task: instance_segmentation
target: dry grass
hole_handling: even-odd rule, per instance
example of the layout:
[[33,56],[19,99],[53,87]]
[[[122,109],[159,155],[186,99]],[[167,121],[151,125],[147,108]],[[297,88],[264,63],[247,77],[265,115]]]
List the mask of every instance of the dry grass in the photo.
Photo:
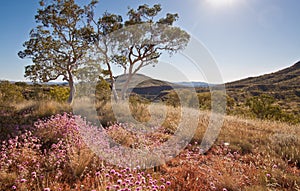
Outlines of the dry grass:
[[26,116],[30,115],[31,116],[36,116],[43,117],[50,116],[56,114],[65,112],[69,112],[72,110],[70,105],[66,103],[63,103],[50,100],[46,100],[34,101],[30,100],[32,101],[25,101],[21,103],[15,104],[13,105],[17,112]]
[[73,148],[71,152],[70,153],[70,166],[73,173],[76,178],[82,177],[85,171],[87,166],[92,163],[93,159],[95,158],[95,154],[89,149],[88,148],[80,149],[81,150],[74,148],[76,147],[71,147]]
[[[210,112],[199,112],[192,109],[178,108],[156,104],[135,104],[128,107],[123,103],[118,103],[118,107],[113,110],[111,105],[95,104],[86,99],[80,99],[74,107],[78,114],[93,116],[89,120],[103,120],[107,123],[126,123],[116,131],[111,131],[110,136],[120,144],[131,148],[140,141],[132,131],[134,127],[136,131],[151,130],[144,136],[150,140],[158,140],[163,143],[179,131],[182,139],[190,139],[190,144],[179,155],[153,171],[149,169],[146,171],[155,176],[160,176],[171,181],[170,190],[250,190],[300,190],[300,125],[292,125],[280,122],[257,120],[250,120],[235,116],[225,116],[223,125],[215,143],[204,155],[199,152],[199,148],[210,121]],[[53,172],[49,171],[49,183],[40,183],[45,186],[49,184],[53,188],[63,187],[67,191],[77,185],[76,190],[82,185],[91,185],[99,190],[105,189],[105,179],[103,175],[97,177],[93,176],[97,170],[101,169],[102,165],[95,156],[88,148],[79,149],[68,150],[68,164],[69,168],[62,172],[63,181],[56,181],[52,176]],[[15,107],[20,111],[30,108],[34,108],[33,114],[41,116],[67,109],[66,105],[47,102],[42,103],[29,102]],[[4,171],[0,171],[0,187],[10,187],[17,175],[13,172]],[[37,153],[32,153],[28,148],[24,148],[21,155],[33,157]],[[51,138],[52,134],[48,132],[41,132],[40,136]],[[97,117],[97,109],[102,112]],[[195,133],[191,130],[196,126]],[[19,160],[26,160],[25,156]],[[86,172],[88,168],[92,173]],[[182,127],[178,128],[180,123]]]
[[[242,190],[242,188],[246,190],[299,190],[300,180],[300,138],[300,125],[291,125],[286,123],[263,120],[253,120],[245,119],[235,116],[226,116],[219,135],[211,151],[208,151],[209,158],[205,158],[205,163],[209,164],[204,166],[207,170],[206,178],[211,180],[216,188],[221,191],[224,187],[228,190]],[[169,175],[175,174],[178,185],[173,187],[176,190],[201,190],[200,187],[195,187],[193,182],[201,182],[209,185],[209,181],[203,179],[203,177],[194,175],[195,172],[200,173],[199,162],[199,155],[194,162],[182,160],[181,165],[173,167],[167,167]],[[164,106],[156,105],[151,110],[158,114],[150,117],[166,116],[162,124],[167,133],[174,133],[181,119],[181,110],[174,108],[168,108],[167,115],[160,112],[165,111]],[[199,115],[199,122],[195,133],[191,142],[201,142],[210,120],[210,113],[206,112],[194,113],[190,110],[190,115],[184,115],[187,117],[184,130],[189,131],[195,118]],[[181,183],[177,178],[184,177],[190,181],[185,180]],[[213,188],[203,186],[203,189],[213,190]],[[158,139],[164,134],[156,134]],[[268,173],[272,178],[266,177]],[[185,167],[184,163],[190,164]],[[229,145],[224,147],[224,143]],[[222,147],[217,149],[218,145]]]

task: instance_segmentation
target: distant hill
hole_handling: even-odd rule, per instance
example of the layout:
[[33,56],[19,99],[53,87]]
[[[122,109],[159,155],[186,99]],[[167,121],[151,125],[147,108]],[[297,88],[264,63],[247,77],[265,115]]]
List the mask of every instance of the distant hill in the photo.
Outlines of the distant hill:
[[[158,99],[167,94],[168,91],[175,89],[186,88],[191,88],[186,86],[179,84],[151,78],[151,77],[141,74],[135,74],[132,78],[129,85],[128,90],[129,92],[134,93],[151,100],[155,100]],[[120,92],[127,78],[127,75],[121,75],[117,77],[116,78],[116,90]]]
[[9,82],[14,84],[17,83],[24,83],[30,85],[38,84],[41,85],[57,85],[66,86],[69,84],[66,82],[60,82],[52,81],[44,83],[39,82],[23,81],[9,81]]
[[190,82],[176,82],[176,84],[188,87],[196,87],[194,88],[199,87],[209,87],[210,84],[209,84],[205,82],[197,82],[194,81]]
[[[140,88],[145,87],[149,87],[164,86],[168,85],[169,86],[177,86],[179,85],[175,84],[165,81],[154,79],[148,76],[141,74],[135,74],[130,81],[129,86],[128,88],[130,89],[138,87]],[[121,89],[127,79],[127,75],[120,75],[115,78],[116,84],[116,89]]]
[[300,87],[300,61],[289,67],[273,73],[263,75],[256,77],[251,77],[244,79],[232,82],[226,84],[226,87],[231,88],[235,88],[236,86],[243,87],[255,86],[259,85],[274,86]]
[[[237,102],[245,102],[247,98],[264,94],[268,94],[274,97],[279,105],[281,105],[284,109],[300,113],[300,61],[290,67],[271,73],[255,77],[251,77],[228,83],[225,83],[227,94]],[[170,91],[174,89],[181,89],[196,88],[197,92],[209,92],[208,88],[210,84],[203,82],[178,82],[174,83],[150,78],[150,77],[140,74],[136,74],[133,78],[129,86],[129,91],[151,99],[156,99],[166,95]],[[122,75],[117,78],[117,90],[121,88],[126,79],[126,76]]]
[[279,102],[277,103],[286,109],[286,110],[290,110],[299,113],[300,103],[300,61],[287,68],[271,73],[255,77],[251,77],[228,83],[226,85],[227,94],[233,98],[237,101],[243,101],[250,96],[256,96],[262,94],[268,94],[273,96]]
[[[209,87],[210,84],[209,84],[205,82],[197,82],[193,81],[189,82],[171,82],[155,79],[152,78],[148,76],[141,74],[137,74],[135,75],[134,75],[129,86],[130,87],[142,87],[161,86],[165,86],[166,84],[172,86],[172,87],[181,88],[202,87]],[[122,86],[125,81],[127,78],[127,76],[125,75],[121,75],[117,77],[116,76],[117,86]]]

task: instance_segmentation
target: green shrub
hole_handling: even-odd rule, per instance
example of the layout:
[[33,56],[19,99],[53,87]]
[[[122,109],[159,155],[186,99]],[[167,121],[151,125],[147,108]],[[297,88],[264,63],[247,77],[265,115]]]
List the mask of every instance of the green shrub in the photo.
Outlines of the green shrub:
[[67,87],[59,86],[55,86],[50,89],[50,93],[51,99],[59,102],[63,102],[67,101],[67,100],[69,96],[69,88]]
[[24,98],[22,94],[22,88],[16,85],[11,83],[8,81],[0,81],[0,102],[9,104],[14,103],[18,103],[24,101]]
[[250,97],[252,98],[247,99],[246,104],[246,106],[248,106],[250,110],[255,116],[256,117],[260,119],[279,119],[281,115],[282,112],[279,106],[275,105],[275,99],[269,95],[263,94],[259,96]]
[[175,107],[177,107],[181,104],[180,103],[179,97],[175,91],[169,91],[171,92],[167,93],[167,95],[163,97],[163,102],[167,104],[168,105]]
[[170,91],[165,97],[164,95],[163,101],[168,105],[175,107],[181,106],[190,107],[197,107],[199,102],[197,104],[197,94],[192,92],[188,89],[184,89],[174,91],[176,90]]

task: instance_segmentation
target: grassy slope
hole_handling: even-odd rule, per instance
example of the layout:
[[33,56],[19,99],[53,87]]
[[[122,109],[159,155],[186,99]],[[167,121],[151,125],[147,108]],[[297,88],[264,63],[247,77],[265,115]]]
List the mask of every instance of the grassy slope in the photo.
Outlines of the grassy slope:
[[[299,190],[300,180],[300,125],[292,126],[284,123],[256,120],[248,120],[237,117],[227,116],[223,126],[216,142],[210,150],[203,155],[199,153],[199,146],[209,121],[209,112],[201,112],[198,127],[191,144],[176,157],[159,168],[155,172],[151,169],[144,171],[157,177],[161,177],[172,182],[169,190],[221,190],[224,188],[231,190]],[[85,150],[85,154],[78,152],[78,157],[75,152],[69,157],[77,159],[79,163],[74,167],[74,161],[66,162],[74,170],[61,170],[62,177],[73,177],[72,180],[62,178],[57,180],[49,174],[46,180],[42,180],[48,182],[46,186],[53,189],[59,186],[70,189],[84,185],[88,191],[90,187],[101,189],[106,188],[103,185],[91,184],[96,179],[95,174],[97,166],[101,166],[102,162],[88,162],[84,159],[92,157],[90,151]],[[159,140],[164,140],[171,136],[172,130],[175,131],[179,119],[177,114],[181,111],[172,107],[167,107],[169,114],[163,125],[164,129],[153,133],[150,137]],[[14,182],[15,178],[20,179],[17,171],[9,172],[2,170],[0,182],[3,185],[10,181]],[[143,114],[138,120],[146,122],[149,118],[147,106],[136,106],[133,110],[143,110]],[[115,138],[121,140],[123,144],[128,145],[132,139],[128,139],[127,133],[122,134],[117,133]],[[161,118],[161,112],[164,111],[161,105],[155,105],[152,109],[154,113],[153,117]],[[78,171],[78,168],[83,169],[86,167],[93,172],[88,176],[84,173],[74,176],[73,171]],[[30,158],[35,156],[28,153],[28,148],[22,147],[17,149],[22,153],[27,153],[26,160],[30,161]],[[22,172],[21,176],[29,180],[32,172],[30,170]],[[28,181],[28,184],[22,184],[23,188],[31,188],[31,186],[37,184],[33,181]],[[16,158],[14,162],[17,164],[24,159]],[[188,126],[193,124],[186,123],[186,130],[188,130]],[[197,116],[190,115],[189,117],[193,118]],[[53,128],[48,130],[53,133]],[[17,174],[12,176],[12,172]],[[48,158],[46,156],[40,158]],[[21,110],[25,108],[18,108]]]
[[[229,190],[300,190],[300,125],[292,125],[278,122],[244,119],[237,116],[226,116],[225,121],[217,140],[211,149],[203,155],[199,153],[199,146],[209,121],[209,113],[201,111],[198,127],[191,144],[176,157],[157,169],[149,169],[145,171],[157,177],[162,177],[172,182],[169,190],[221,190],[225,188]],[[74,158],[70,161],[64,161],[71,169],[61,169],[62,178],[55,180],[52,167],[47,160],[50,157],[28,147],[19,147],[9,153],[17,152],[21,154],[19,158],[11,155],[12,164],[22,164],[26,169],[21,171],[16,168],[6,169],[6,163],[1,163],[0,174],[0,188],[9,188],[22,178],[26,178],[28,182],[23,184],[17,183],[24,189],[32,189],[36,184],[35,180],[31,180],[32,168],[25,164],[35,158],[41,158],[43,168],[40,173],[46,173],[46,178],[40,182],[53,190],[59,187],[76,190],[84,184],[87,191],[92,187],[99,190],[104,189],[105,185],[95,184],[95,173],[103,163],[96,160],[91,160],[92,153],[86,147],[83,152],[74,153],[66,158]],[[288,103],[290,108],[299,109],[300,101],[296,91],[299,85],[299,62],[293,66],[284,70],[271,74],[264,75],[260,77],[247,79],[232,83],[227,85],[229,94],[241,98],[251,96],[256,93],[268,92],[279,97],[283,104]],[[13,128],[19,124],[23,124],[24,128],[31,127],[34,121],[40,117],[48,116],[64,110],[68,106],[48,102],[18,104],[13,111],[6,111],[0,112],[1,122],[1,139],[5,139],[6,135],[10,133],[6,126]],[[153,133],[149,138],[163,141],[170,137],[176,128],[180,120],[179,110],[169,106],[167,117],[162,124],[163,129]],[[131,109],[138,121],[147,122],[151,117],[147,106],[136,105]],[[116,133],[114,138],[128,146],[134,143],[134,138],[128,139],[126,132],[124,134]],[[151,116],[161,118],[163,110],[159,104],[150,109],[155,112]],[[92,172],[88,175],[77,169],[85,169],[86,166]],[[111,113],[107,111],[102,118],[109,121],[106,114],[111,118]],[[186,130],[193,124],[186,123]],[[50,134],[56,130],[49,129]],[[124,120],[126,123],[126,116],[122,116]],[[48,137],[39,137],[43,140]],[[145,83],[143,87],[149,86]],[[124,113],[121,108],[120,113]],[[191,114],[189,117],[194,118]],[[71,179],[65,177],[72,177]]]
[[269,94],[276,98],[280,106],[286,110],[292,112],[299,113],[300,93],[300,62],[297,62],[292,66],[276,72],[256,77],[252,77],[232,82],[226,84],[226,88],[228,95],[234,98],[239,102],[244,102],[246,98],[262,94]]
[[290,86],[299,86],[300,74],[300,62],[296,63],[290,67],[281,70],[273,73],[263,75],[256,77],[252,77],[232,82],[226,84],[228,88],[229,87],[243,85],[248,86],[261,84],[259,85],[271,85]]
[[[170,162],[166,168],[167,173],[175,180],[180,180],[177,190],[215,190],[221,190],[224,188],[231,190],[299,190],[300,174],[299,164],[300,156],[300,126],[290,126],[286,124],[267,121],[241,119],[237,117],[227,117],[218,139],[215,145],[204,155],[199,155],[194,150],[198,146],[192,146],[189,152],[184,154]],[[228,147],[226,143],[230,143]]]

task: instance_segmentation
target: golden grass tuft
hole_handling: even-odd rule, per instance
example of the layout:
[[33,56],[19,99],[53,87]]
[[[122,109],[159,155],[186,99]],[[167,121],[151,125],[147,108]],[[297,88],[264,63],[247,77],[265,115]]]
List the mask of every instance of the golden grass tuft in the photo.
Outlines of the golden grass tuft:
[[15,104],[14,105],[14,106],[18,112],[19,113],[24,113],[31,116],[38,116],[42,117],[54,115],[60,113],[67,112],[71,112],[72,110],[71,106],[67,103],[55,102],[57,101],[49,100],[44,100],[36,101],[30,100],[32,101],[25,101],[21,103]]

